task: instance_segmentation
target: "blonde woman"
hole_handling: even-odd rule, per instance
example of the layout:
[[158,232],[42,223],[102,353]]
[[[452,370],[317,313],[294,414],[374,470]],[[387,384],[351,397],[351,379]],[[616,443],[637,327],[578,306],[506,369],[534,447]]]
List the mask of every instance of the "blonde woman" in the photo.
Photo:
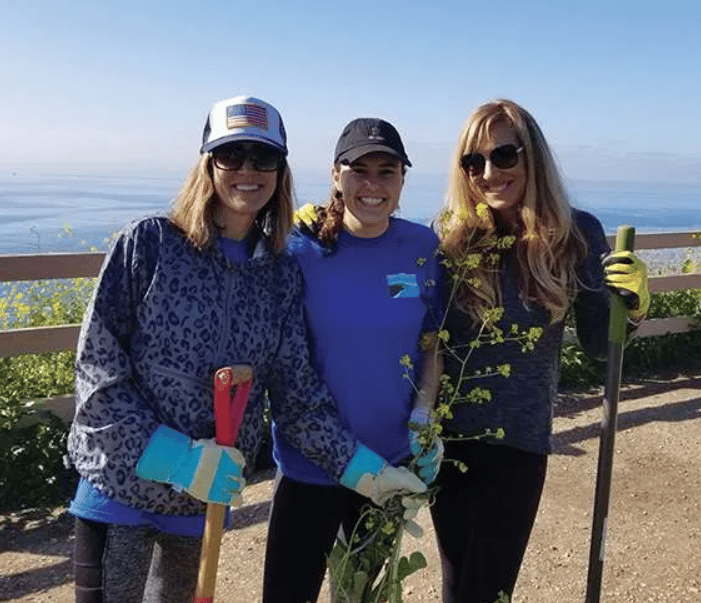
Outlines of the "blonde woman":
[[442,559],[444,602],[491,603],[503,592],[511,596],[541,497],[550,445],[552,410],[559,374],[559,352],[563,337],[565,315],[574,308],[580,342],[595,358],[606,355],[609,288],[628,293],[629,317],[633,326],[644,318],[649,302],[645,264],[629,252],[609,254],[603,228],[594,216],[570,207],[554,160],[538,124],[526,110],[507,99],[482,104],[465,122],[451,166],[445,209],[438,223],[442,250],[453,263],[485,248],[489,237],[513,236],[514,244],[502,252],[497,264],[481,263],[476,280],[459,282],[446,319],[453,354],[446,354],[446,371],[456,384],[467,344],[475,338],[485,310],[502,306],[504,313],[499,325],[507,331],[515,323],[522,329],[536,327],[544,329],[532,352],[522,352],[520,344],[484,345],[472,351],[468,370],[510,364],[511,377],[493,376],[470,381],[469,389],[477,385],[491,390],[492,401],[479,405],[469,404],[459,407],[446,429],[447,436],[479,436],[502,429],[505,436],[447,442],[445,456],[465,463],[469,468],[464,474],[453,464],[444,464],[437,480],[439,490],[432,511]]
[[[69,438],[69,455],[81,478],[70,510],[76,516],[75,557],[76,603],[192,602],[194,595],[205,502],[235,505],[245,484],[243,469],[252,466],[263,435],[263,393],[267,390],[276,427],[316,466],[337,481],[349,471],[359,479],[344,479],[349,488],[362,479],[367,497],[386,490],[425,488],[418,478],[403,481],[403,475],[376,457],[375,472],[365,476],[354,461],[361,446],[338,422],[335,403],[310,366],[302,306],[302,275],[297,261],[282,251],[292,220],[293,200],[285,131],[278,110],[260,99],[242,96],[215,103],[206,121],[200,159],[189,176],[170,216],[143,219],[124,230],[108,253],[79,339],[76,368],[76,412]],[[218,368],[234,364],[251,364],[254,382],[235,448],[214,444],[213,375]]]

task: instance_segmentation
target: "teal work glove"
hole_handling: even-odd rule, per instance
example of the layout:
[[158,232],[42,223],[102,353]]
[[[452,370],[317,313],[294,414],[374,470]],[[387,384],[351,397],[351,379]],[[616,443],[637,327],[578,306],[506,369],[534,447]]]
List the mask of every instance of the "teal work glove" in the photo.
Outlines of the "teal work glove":
[[141,478],[173,485],[176,489],[185,491],[195,498],[204,502],[226,505],[238,505],[241,501],[240,494],[246,484],[241,474],[246,461],[237,448],[218,445],[214,440],[205,439],[193,440],[187,436],[162,424],[151,437],[136,467],[136,474]]
[[431,419],[429,410],[425,408],[415,408],[410,415],[409,424],[409,440],[412,453],[417,460],[417,464],[419,467],[419,476],[426,485],[430,485],[435,479],[438,473],[443,458],[444,450],[444,446],[440,437],[435,436],[433,446],[426,450],[420,440],[420,428],[430,425]]
[[369,498],[376,504],[381,506],[389,499],[398,494],[421,493],[426,491],[426,485],[415,475],[405,467],[394,467],[390,465],[381,457],[360,443],[357,449],[340,479],[341,484]]
[[639,322],[646,316],[650,303],[650,296],[648,286],[647,268],[644,262],[631,251],[611,252],[603,258],[604,278],[606,285],[622,296],[628,310],[630,319],[634,322]]

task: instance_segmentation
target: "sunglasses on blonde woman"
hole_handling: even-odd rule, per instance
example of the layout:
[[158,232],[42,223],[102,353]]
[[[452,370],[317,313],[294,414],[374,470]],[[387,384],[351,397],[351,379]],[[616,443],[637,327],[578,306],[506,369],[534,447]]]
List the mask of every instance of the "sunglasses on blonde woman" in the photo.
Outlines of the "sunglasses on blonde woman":
[[461,166],[466,173],[473,176],[479,175],[484,171],[487,161],[491,161],[492,165],[499,169],[509,169],[514,167],[518,164],[519,155],[523,150],[523,146],[517,147],[511,143],[494,148],[490,153],[487,159],[482,153],[471,153],[463,155],[461,159]]
[[277,170],[281,164],[283,156],[282,153],[273,148],[266,145],[254,143],[234,143],[222,146],[212,151],[212,159],[215,166],[220,169],[226,171],[240,170],[247,159],[249,160],[255,170],[263,172],[268,172]]

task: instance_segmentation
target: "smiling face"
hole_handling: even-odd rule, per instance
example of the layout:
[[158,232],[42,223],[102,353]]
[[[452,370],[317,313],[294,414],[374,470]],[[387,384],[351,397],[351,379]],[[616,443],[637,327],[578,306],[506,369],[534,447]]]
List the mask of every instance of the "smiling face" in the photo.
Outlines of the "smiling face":
[[[472,184],[480,193],[485,203],[496,213],[497,217],[505,221],[513,221],[517,216],[517,209],[523,199],[526,185],[527,173],[524,153],[519,153],[517,163],[512,168],[500,169],[487,159],[483,172],[476,175],[472,174],[468,176]],[[493,149],[506,145],[521,147],[521,143],[512,127],[504,121],[498,121],[492,123],[475,148],[469,151],[473,153],[481,153],[485,158],[489,157]]]
[[238,170],[223,170],[212,161],[212,178],[217,200],[215,211],[215,222],[224,227],[223,236],[236,239],[243,239],[248,233],[258,213],[268,202],[275,192],[277,183],[277,171],[257,171],[248,157]]
[[378,152],[364,155],[349,165],[344,164],[333,168],[333,185],[341,192],[345,208],[343,219],[344,228],[353,235],[364,238],[380,237],[389,227],[389,217],[397,209],[404,181],[403,169],[401,161],[385,153]]

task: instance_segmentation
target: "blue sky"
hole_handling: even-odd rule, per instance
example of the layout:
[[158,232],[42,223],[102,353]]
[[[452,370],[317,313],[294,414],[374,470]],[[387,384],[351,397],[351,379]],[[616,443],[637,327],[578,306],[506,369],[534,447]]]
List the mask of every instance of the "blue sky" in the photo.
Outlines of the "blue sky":
[[292,167],[301,170],[328,171],[334,143],[344,124],[358,116],[381,116],[393,122],[401,132],[417,173],[444,173],[461,127],[471,110],[489,98],[510,97],[531,111],[544,129],[567,177],[577,179],[701,182],[701,0],[636,1],[592,0],[587,2],[508,0],[410,2],[397,0],[337,2],[330,0],[270,0],[194,2],[79,0],[0,0],[0,165],[5,169],[63,169],[78,172],[166,169],[185,172],[196,160],[204,120],[212,102],[243,93],[258,95],[280,108],[288,130]]

